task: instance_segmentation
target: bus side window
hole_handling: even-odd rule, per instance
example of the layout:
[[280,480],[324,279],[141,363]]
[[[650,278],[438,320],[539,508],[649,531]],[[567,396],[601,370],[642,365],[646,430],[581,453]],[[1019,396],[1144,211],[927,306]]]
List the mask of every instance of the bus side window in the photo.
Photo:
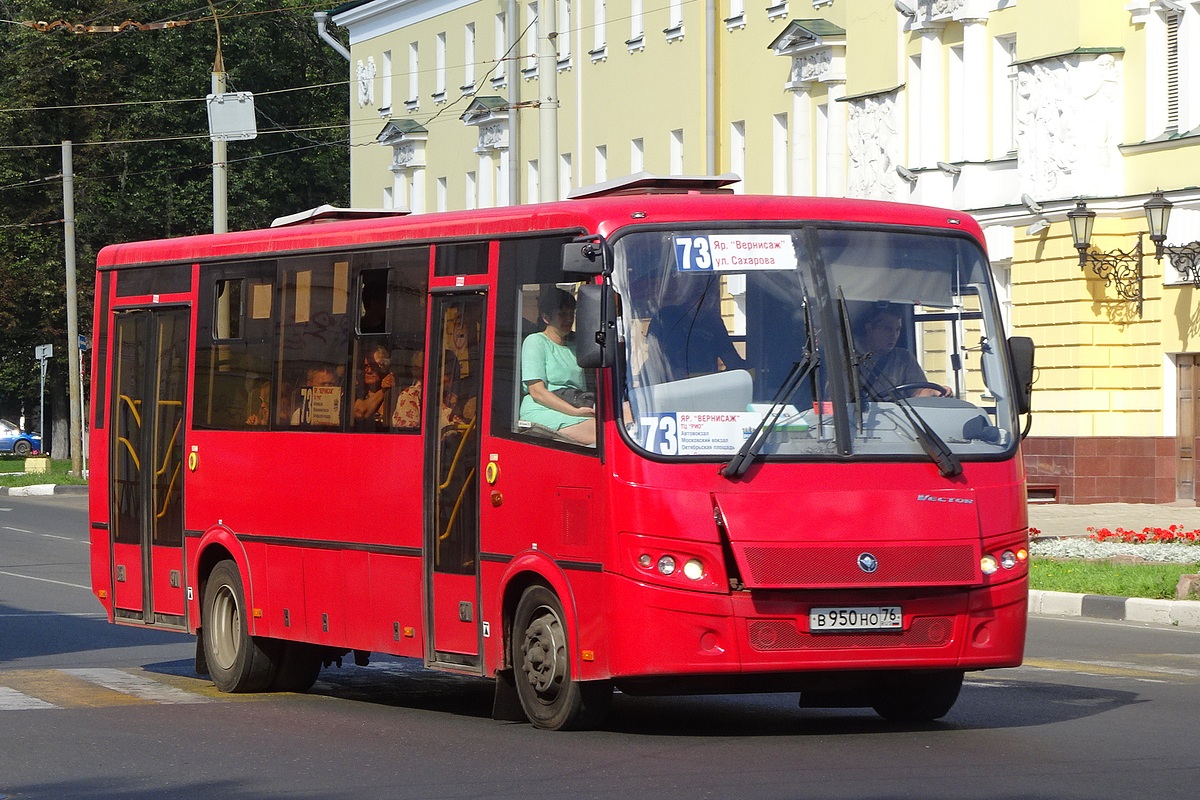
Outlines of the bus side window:
[[203,267],[199,302],[193,423],[195,427],[233,430],[266,427],[270,421],[272,327],[274,262],[261,262],[217,268]]
[[[564,281],[561,264],[562,246],[571,240],[560,236],[545,236],[531,239],[501,241],[500,252],[493,385],[492,431],[495,436],[516,436],[545,445],[562,445],[573,441],[558,432],[558,423],[571,420],[541,420],[538,414],[522,414],[522,405],[527,411],[531,408],[522,373],[522,355],[529,337],[541,334],[545,327],[538,306],[539,298],[566,295],[574,299],[575,285]],[[594,374],[586,373],[572,404],[587,403],[579,396],[594,393]],[[587,422],[593,418],[580,416],[577,422]]]
[[346,375],[345,363],[349,353],[351,316],[349,312],[349,261],[345,255],[332,255],[297,258],[281,261],[282,282],[284,287],[279,330],[280,339],[279,388],[277,399],[280,409],[278,419],[286,418],[289,425],[318,430],[340,429],[345,415]]
[[358,273],[355,334],[351,356],[352,399],[350,409],[351,429],[360,432],[418,432],[421,427],[422,380],[429,259],[428,245],[354,254],[354,269]]

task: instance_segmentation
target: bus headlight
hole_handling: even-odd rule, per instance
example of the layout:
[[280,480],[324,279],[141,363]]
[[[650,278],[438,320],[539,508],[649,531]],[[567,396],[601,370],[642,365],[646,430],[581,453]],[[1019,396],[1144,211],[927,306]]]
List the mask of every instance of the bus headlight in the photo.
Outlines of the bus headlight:
[[1016,566],[1018,559],[1017,555],[1011,550],[1007,550],[1002,553],[1000,560],[1000,564],[1005,570],[1009,570]]
[[619,536],[622,552],[622,573],[638,581],[669,588],[718,593],[729,593],[729,580],[720,543],[678,539],[625,532],[621,532]]
[[674,557],[669,555],[664,555],[658,559],[657,568],[659,573],[665,576],[671,576],[676,570],[676,561]]
[[683,571],[684,576],[691,580],[695,581],[701,579],[704,574],[704,568],[702,563],[697,559],[690,559],[684,564]]
[[985,575],[991,575],[998,571],[999,565],[997,559],[992,555],[988,554],[981,557],[980,564],[982,573]]

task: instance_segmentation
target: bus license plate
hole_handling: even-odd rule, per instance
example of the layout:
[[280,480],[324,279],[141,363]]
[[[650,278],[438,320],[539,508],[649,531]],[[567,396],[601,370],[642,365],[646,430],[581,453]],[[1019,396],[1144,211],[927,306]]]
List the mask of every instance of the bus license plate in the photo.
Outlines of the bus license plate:
[[810,613],[810,632],[857,630],[885,630],[902,629],[903,625],[902,611],[900,606],[878,606],[874,607],[841,607],[811,608]]

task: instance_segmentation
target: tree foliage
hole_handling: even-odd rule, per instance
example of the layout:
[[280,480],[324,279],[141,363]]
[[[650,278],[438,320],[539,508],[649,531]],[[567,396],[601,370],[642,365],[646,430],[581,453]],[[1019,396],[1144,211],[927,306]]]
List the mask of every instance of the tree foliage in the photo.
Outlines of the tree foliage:
[[[212,231],[212,152],[204,97],[209,94],[218,34],[229,90],[254,92],[259,137],[228,144],[228,215],[230,231],[262,227],[278,216],[322,204],[348,201],[347,110],[347,63],[317,36],[311,12],[319,7],[303,0],[247,0],[206,5],[193,2],[0,2],[0,57],[0,232],[0,417],[38,408],[38,371],[32,348],[51,342],[60,361],[67,353],[64,279],[62,140],[73,141],[80,332],[90,335],[94,264],[97,252],[110,243],[202,233]],[[43,30],[15,23],[60,21],[74,25],[99,26],[176,21],[176,27],[149,29],[130,26],[119,32],[76,33],[65,27]]]

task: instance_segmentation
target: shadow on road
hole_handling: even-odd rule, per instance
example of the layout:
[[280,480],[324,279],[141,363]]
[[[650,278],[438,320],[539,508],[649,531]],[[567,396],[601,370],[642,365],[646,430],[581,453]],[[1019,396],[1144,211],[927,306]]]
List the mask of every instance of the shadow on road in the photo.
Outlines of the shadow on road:
[[[654,697],[636,697],[618,693],[614,698],[612,711],[601,730],[624,734],[673,737],[853,735],[891,734],[908,730],[921,731],[997,730],[1043,726],[1089,717],[1146,701],[1135,693],[1075,684],[990,679],[966,682],[957,704],[943,720],[922,725],[902,725],[885,721],[869,709],[799,709],[796,693]],[[385,657],[364,668],[349,663],[325,668],[309,694],[391,707],[438,712],[464,717],[490,718],[494,689],[490,680],[427,670],[418,660]],[[145,665],[147,671],[196,678],[191,659]]]
[[94,650],[178,643],[186,640],[177,632],[113,625],[108,622],[98,604],[95,615],[65,614],[33,611],[0,604],[0,663]]

